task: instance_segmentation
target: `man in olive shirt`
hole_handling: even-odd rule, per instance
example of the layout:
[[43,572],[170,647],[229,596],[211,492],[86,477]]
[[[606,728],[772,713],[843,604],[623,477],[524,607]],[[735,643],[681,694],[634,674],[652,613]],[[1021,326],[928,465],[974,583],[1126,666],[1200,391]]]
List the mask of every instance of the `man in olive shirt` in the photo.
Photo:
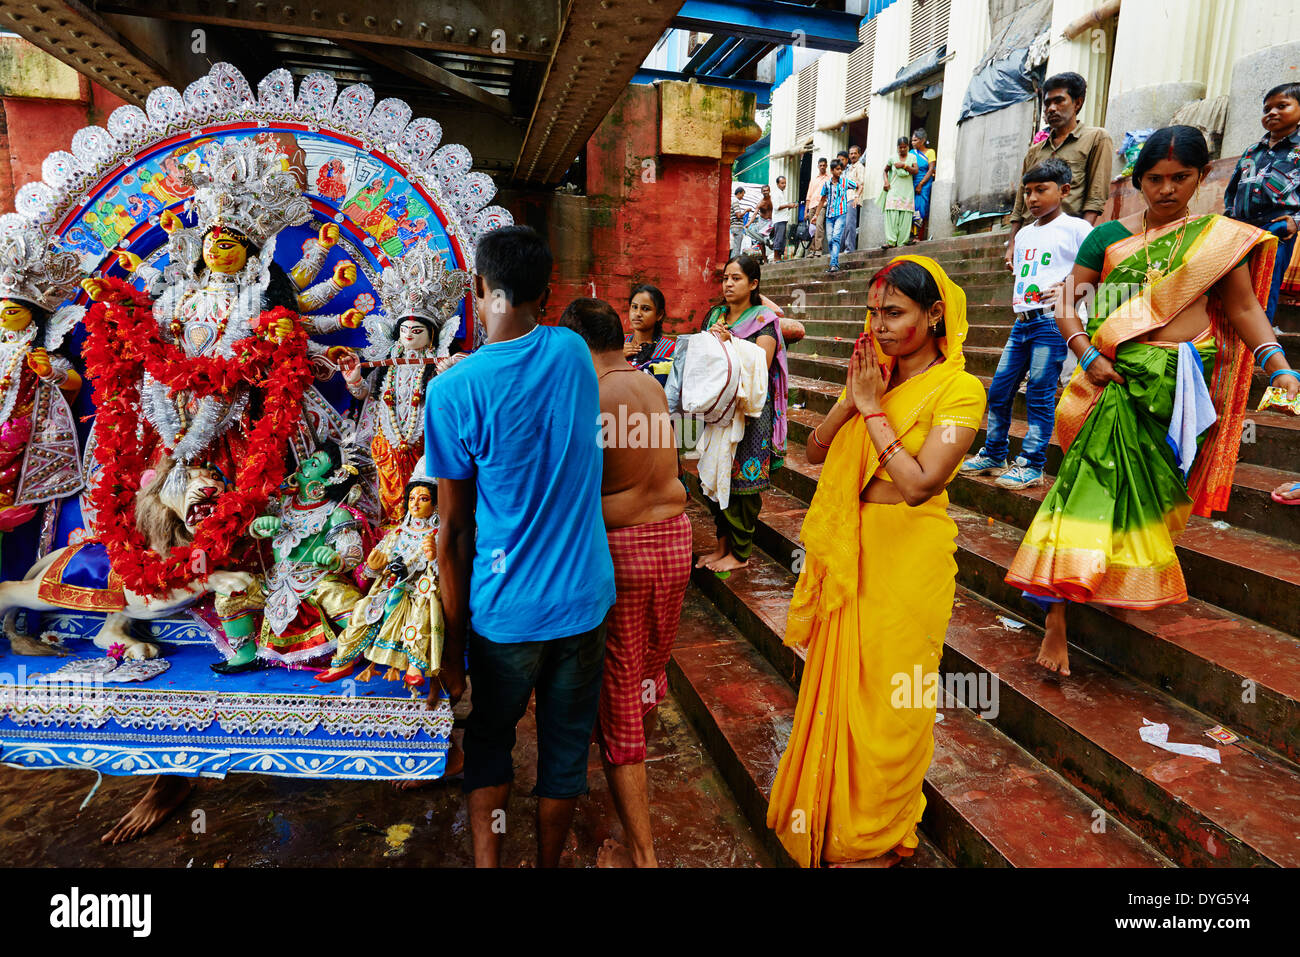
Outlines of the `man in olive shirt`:
[[[1086,79],[1076,73],[1068,72],[1054,75],[1045,81],[1043,94],[1044,116],[1049,129],[1049,137],[1029,148],[1022,165],[1022,174],[1047,159],[1058,159],[1070,166],[1074,186],[1062,201],[1062,211],[1095,224],[1102,214],[1109,195],[1113,167],[1114,151],[1112,140],[1104,128],[1084,126],[1078,119],[1087,91]],[[1010,222],[1011,230],[1005,260],[1008,269],[1014,272],[1013,255],[1016,233],[1028,217],[1023,190],[1017,190],[1017,196]]]

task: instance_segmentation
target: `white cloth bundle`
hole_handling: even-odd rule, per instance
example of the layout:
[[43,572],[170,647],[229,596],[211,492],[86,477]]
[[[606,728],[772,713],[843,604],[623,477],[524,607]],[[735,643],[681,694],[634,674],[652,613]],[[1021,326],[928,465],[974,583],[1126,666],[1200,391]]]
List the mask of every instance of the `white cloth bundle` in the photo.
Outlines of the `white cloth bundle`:
[[[698,472],[702,490],[723,509],[729,506],[732,465],[736,447],[744,436],[745,419],[761,416],[767,397],[769,379],[766,355],[762,348],[745,340],[733,338],[722,344],[709,332],[696,337],[712,339],[728,355],[736,392],[730,404],[730,417],[724,420],[708,421],[695,447],[699,453]],[[683,409],[689,409],[687,394],[690,390],[690,378],[685,378],[683,386]],[[716,361],[709,364],[716,381],[720,366]],[[694,353],[699,354],[713,351],[697,344]],[[699,393],[706,399],[710,387],[706,385]]]

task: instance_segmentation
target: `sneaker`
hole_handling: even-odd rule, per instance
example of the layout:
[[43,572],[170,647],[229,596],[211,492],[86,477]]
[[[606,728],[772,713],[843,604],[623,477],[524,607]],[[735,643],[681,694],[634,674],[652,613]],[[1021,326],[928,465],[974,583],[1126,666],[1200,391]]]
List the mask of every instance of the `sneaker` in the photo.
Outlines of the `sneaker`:
[[960,470],[963,474],[974,475],[1000,474],[1008,468],[1005,460],[999,461],[988,456],[981,450],[979,454],[965,461],[961,466]]
[[1042,484],[1044,480],[1044,474],[1042,470],[1032,468],[1021,459],[1017,459],[1014,465],[996,479],[994,483],[1000,487],[1011,489],[1024,489]]

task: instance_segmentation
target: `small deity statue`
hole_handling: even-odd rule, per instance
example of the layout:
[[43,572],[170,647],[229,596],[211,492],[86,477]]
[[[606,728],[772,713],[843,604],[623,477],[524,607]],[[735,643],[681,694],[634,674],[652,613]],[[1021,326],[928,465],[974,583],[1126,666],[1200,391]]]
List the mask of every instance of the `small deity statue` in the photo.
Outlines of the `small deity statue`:
[[406,487],[406,511],[401,523],[389,531],[369,555],[362,573],[374,579],[372,586],[353,611],[351,621],[338,639],[338,647],[328,670],[316,676],[318,681],[333,682],[351,673],[360,658],[368,659],[367,667],[356,678],[366,682],[374,675],[376,666],[388,666],[385,680],[400,680],[413,689],[419,689],[427,676],[435,676],[439,673],[444,634],[443,617],[435,557],[437,521],[435,510],[436,487],[432,480],[418,473]]
[[84,483],[74,418],[69,404],[80,390],[81,378],[68,360],[56,352],[85,310],[70,305],[51,312],[75,290],[82,271],[76,254],[54,249],[36,224],[17,214],[0,215],[0,533],[11,531],[35,517],[40,504],[78,494]]
[[[361,325],[363,314],[354,308],[337,315],[314,314],[357,277],[352,262],[338,263],[329,279],[310,286],[339,237],[337,225],[327,224],[305,245],[303,256],[287,274],[274,260],[277,235],[282,229],[308,221],[312,211],[292,173],[285,171],[275,150],[255,140],[229,137],[207,148],[207,169],[188,174],[196,187],[191,203],[198,222],[189,229],[171,209],[161,213],[160,224],[168,236],[166,268],[160,270],[128,252],[118,254],[118,264],[144,278],[162,339],[180,346],[188,358],[233,355],[238,342],[260,333],[277,340],[292,331],[292,317],[261,327],[262,313],[280,306],[292,310],[313,337]],[[184,466],[208,460],[232,476],[251,428],[250,390],[240,385],[224,396],[196,396],[183,389],[172,390],[147,377],[142,390],[143,413],[161,441],[156,455],[171,457],[179,476]],[[303,398],[302,421],[290,445],[300,462],[312,452],[316,436],[342,441],[349,429],[324,396],[313,385]],[[82,284],[93,300],[104,295],[105,281],[93,277]],[[308,354],[317,358],[330,350],[312,341]]]
[[[352,448],[327,440],[302,461],[290,480],[293,492],[282,496],[275,513],[253,519],[248,532],[256,538],[270,538],[275,565],[263,578],[255,579],[244,594],[218,596],[215,605],[227,639],[236,650],[228,661],[210,665],[218,674],[234,674],[258,668],[269,662],[292,666],[325,658],[335,653],[338,633],[347,628],[353,608],[362,596],[349,574],[362,560],[364,550],[356,518],[346,506],[369,477],[369,468]],[[255,635],[254,617],[259,610],[264,612],[261,626]]]
[[451,346],[459,325],[458,311],[468,289],[468,272],[447,269],[438,252],[422,240],[382,272],[378,288],[386,319],[373,314],[364,321],[370,344],[363,355],[377,371],[364,378],[359,361],[348,357],[338,363],[353,396],[368,399],[362,414],[360,435],[371,436],[371,451],[379,476],[380,503],[385,520],[392,523],[401,521],[406,510],[405,489],[416,463],[424,453],[424,398],[427,381],[465,355],[451,356]]

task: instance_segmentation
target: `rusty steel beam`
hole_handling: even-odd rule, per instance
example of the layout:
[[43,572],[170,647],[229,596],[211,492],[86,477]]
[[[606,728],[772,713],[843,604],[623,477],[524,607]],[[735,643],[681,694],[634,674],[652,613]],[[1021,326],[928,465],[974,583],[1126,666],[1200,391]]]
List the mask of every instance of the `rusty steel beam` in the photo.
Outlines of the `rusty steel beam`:
[[131,103],[142,106],[151,90],[174,82],[156,60],[125,39],[93,11],[76,0],[45,0],[41,2],[16,2],[12,0],[0,0],[0,29],[12,31],[90,79]]
[[367,58],[402,75],[433,87],[446,90],[502,116],[513,116],[513,107],[508,99],[488,91],[474,83],[422,58],[408,51],[392,47],[357,43],[346,40],[338,40],[338,45]]
[[166,19],[260,31],[301,34],[337,40],[416,47],[521,60],[545,61],[550,57],[560,23],[560,0],[467,0],[393,0],[364,4],[351,0],[127,0],[98,0],[95,7],[101,12]]
[[683,4],[683,0],[572,0],[544,80],[515,168],[514,179],[520,183],[550,185],[559,181],[577,154],[612,107]]

